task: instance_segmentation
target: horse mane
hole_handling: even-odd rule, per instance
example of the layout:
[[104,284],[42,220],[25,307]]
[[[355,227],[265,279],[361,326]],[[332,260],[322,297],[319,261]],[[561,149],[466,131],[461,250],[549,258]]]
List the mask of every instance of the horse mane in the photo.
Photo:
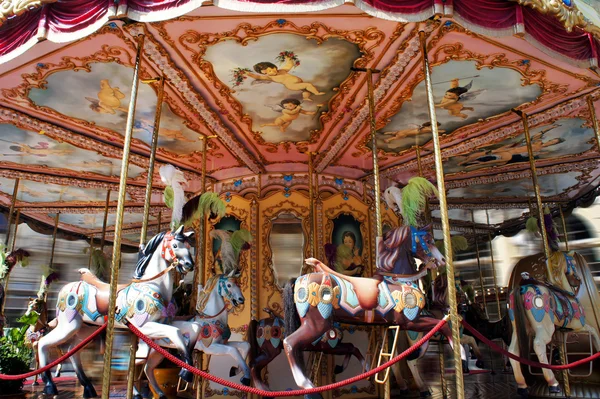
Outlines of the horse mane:
[[163,240],[167,232],[160,232],[149,241],[142,251],[140,252],[133,278],[136,279],[141,279],[145,273],[147,267],[154,253]]
[[198,300],[196,305],[196,309],[205,309],[209,298],[217,283],[222,275],[213,275],[208,279],[204,288],[198,295]]
[[379,258],[378,261],[377,268],[386,272],[393,272],[395,264],[401,252],[401,247],[409,243],[411,231],[410,227],[405,225],[389,231],[384,235],[383,240],[380,241],[378,249]]

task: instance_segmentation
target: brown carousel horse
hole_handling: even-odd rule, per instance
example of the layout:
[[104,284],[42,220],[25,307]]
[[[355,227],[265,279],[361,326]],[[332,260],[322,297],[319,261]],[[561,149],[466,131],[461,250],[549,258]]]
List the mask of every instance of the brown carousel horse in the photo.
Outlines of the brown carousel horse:
[[[284,319],[270,308],[262,309],[271,316],[258,321],[254,320],[251,321],[248,329],[248,340],[251,347],[249,358],[252,379],[255,387],[264,390],[269,390],[269,388],[262,380],[262,372],[267,366],[272,361],[280,354],[283,349],[283,342],[282,338],[285,334]],[[353,354],[365,369],[369,368],[359,349],[352,344],[341,342],[343,338],[343,334],[338,325],[333,325],[335,326],[309,345],[306,351],[317,352],[321,352],[333,355],[345,355],[342,365],[336,365],[334,371],[335,375],[343,372],[348,366],[351,357]]]
[[[304,388],[312,388],[313,384],[305,375],[300,365],[300,353],[316,340],[332,328],[334,321],[349,324],[399,325],[404,330],[427,332],[434,328],[440,320],[433,317],[422,315],[421,312],[425,306],[425,295],[414,282],[426,274],[428,269],[445,265],[445,260],[435,245],[428,227],[420,229],[410,226],[401,226],[386,233],[379,243],[378,272],[371,278],[358,278],[337,273],[315,258],[306,259],[306,263],[314,268],[316,272],[301,276],[293,283],[286,286],[284,301],[286,331],[289,335],[284,339],[284,346],[297,386]],[[452,343],[450,327],[446,324],[440,331]],[[419,258],[423,263],[421,269],[417,272],[414,258]],[[321,398],[321,395],[307,395],[308,398]],[[298,313],[300,324],[294,322]],[[466,360],[462,347],[463,360]]]

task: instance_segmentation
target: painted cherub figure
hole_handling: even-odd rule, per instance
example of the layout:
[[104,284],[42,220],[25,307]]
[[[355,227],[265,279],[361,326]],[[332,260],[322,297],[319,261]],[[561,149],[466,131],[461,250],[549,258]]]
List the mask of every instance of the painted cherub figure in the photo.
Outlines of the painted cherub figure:
[[474,111],[474,108],[465,106],[461,101],[469,100],[474,98],[485,90],[479,90],[469,93],[470,89],[472,88],[473,80],[463,87],[459,86],[459,78],[455,78],[451,80],[450,88],[446,92],[442,100],[434,107],[448,110],[449,115],[458,117],[465,119],[469,116],[462,111]]
[[247,75],[258,81],[273,82],[281,84],[288,89],[292,91],[301,91],[303,99],[306,101],[311,101],[311,95],[324,95],[325,93],[320,91],[311,83],[305,82],[300,78],[288,72],[295,66],[294,60],[290,57],[286,56],[282,65],[278,67],[274,64],[270,62],[260,62],[255,64],[253,68],[256,72],[242,71]]
[[100,90],[97,95],[98,99],[96,99],[85,97],[91,104],[89,106],[93,111],[98,113],[115,114],[117,110],[126,113],[129,111],[121,105],[121,101],[125,98],[125,94],[122,93],[118,87],[112,88],[107,78],[100,81]]
[[[39,157],[54,156],[67,156],[72,154],[74,150],[69,148],[63,149],[50,148],[49,144],[46,142],[40,142],[33,146],[16,142],[11,142],[15,145],[9,147],[10,150],[20,153]],[[13,155],[15,154],[1,154],[7,156]]]
[[262,127],[270,126],[274,126],[279,127],[281,132],[285,132],[292,122],[298,118],[301,114],[308,115],[314,115],[317,113],[313,111],[307,111],[302,109],[301,102],[296,99],[292,99],[288,98],[281,101],[281,103],[271,108],[275,111],[283,114],[276,118],[274,122],[259,125]]
[[[432,129],[431,122],[426,122],[421,125],[415,125],[415,127],[394,131],[388,132],[384,132],[383,135],[388,135],[391,137],[387,137],[383,140],[385,143],[389,143],[393,141],[408,138],[415,138],[421,134],[432,133]],[[446,130],[438,130],[439,133],[444,133]],[[440,126],[439,121],[436,125]]]
[[181,131],[182,130],[177,130],[165,128],[160,128],[159,133],[161,136],[178,141],[182,141],[192,143],[198,141],[196,140],[190,139],[185,136]]

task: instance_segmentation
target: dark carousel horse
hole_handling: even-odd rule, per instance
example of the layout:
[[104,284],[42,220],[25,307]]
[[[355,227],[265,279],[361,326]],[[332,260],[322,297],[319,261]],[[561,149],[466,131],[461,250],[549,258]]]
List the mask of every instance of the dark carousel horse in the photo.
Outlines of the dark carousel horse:
[[[249,361],[252,379],[255,387],[264,390],[270,389],[262,380],[262,370],[283,351],[283,338],[285,334],[284,319],[269,308],[262,309],[271,316],[260,320],[251,320],[248,330],[248,340],[250,344]],[[305,350],[311,352],[321,352],[333,355],[344,355],[343,364],[335,366],[334,373],[339,374],[347,368],[352,355],[356,357],[366,371],[368,366],[359,349],[352,344],[342,342],[343,334],[338,325],[334,325],[331,329],[309,345]],[[291,317],[298,317],[295,311]]]
[[[284,307],[286,315],[286,330],[291,334],[284,339],[284,347],[297,385],[302,388],[312,388],[313,384],[305,375],[300,365],[300,353],[316,340],[332,328],[334,321],[349,324],[398,325],[404,330],[420,332],[428,332],[436,326],[439,320],[422,314],[425,303],[425,295],[419,288],[415,281],[424,276],[428,269],[445,265],[445,259],[436,247],[427,227],[421,230],[408,226],[401,226],[386,233],[379,245],[378,270],[373,278],[359,278],[342,275],[332,270],[317,259],[311,258],[306,260],[307,264],[314,267],[316,272],[301,276],[292,284],[288,284],[284,293]],[[450,326],[445,324],[440,331],[452,343]],[[421,269],[417,272],[414,258],[420,259],[423,263]],[[295,317],[289,317],[295,313],[298,313],[300,324],[293,323]],[[321,398],[321,395],[306,395],[310,398]]]

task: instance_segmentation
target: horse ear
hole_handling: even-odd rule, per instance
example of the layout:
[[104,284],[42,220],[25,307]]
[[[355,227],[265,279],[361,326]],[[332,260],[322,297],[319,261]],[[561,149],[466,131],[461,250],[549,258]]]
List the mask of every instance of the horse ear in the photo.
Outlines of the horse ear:
[[194,234],[194,231],[193,230],[188,232],[183,233],[187,238],[191,238]]
[[430,231],[432,226],[430,222],[429,224],[426,225],[421,229],[425,231]]
[[182,234],[183,233],[184,225],[181,225],[174,233],[174,235]]

